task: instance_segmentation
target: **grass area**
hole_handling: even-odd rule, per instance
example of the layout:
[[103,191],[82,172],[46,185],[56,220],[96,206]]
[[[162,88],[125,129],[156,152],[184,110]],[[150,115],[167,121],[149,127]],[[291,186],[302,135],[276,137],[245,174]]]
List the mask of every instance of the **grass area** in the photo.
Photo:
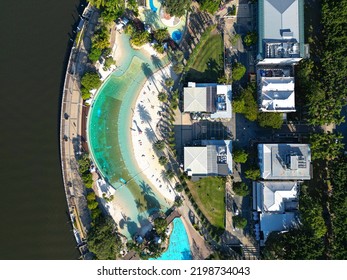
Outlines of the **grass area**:
[[221,34],[212,34],[201,47],[199,52],[196,56],[186,76],[186,81],[203,82],[217,82],[217,79],[223,75],[223,42]]
[[199,208],[212,225],[216,227],[224,229],[225,207],[225,178],[221,177],[207,177],[195,182],[188,181],[188,186],[193,197]]

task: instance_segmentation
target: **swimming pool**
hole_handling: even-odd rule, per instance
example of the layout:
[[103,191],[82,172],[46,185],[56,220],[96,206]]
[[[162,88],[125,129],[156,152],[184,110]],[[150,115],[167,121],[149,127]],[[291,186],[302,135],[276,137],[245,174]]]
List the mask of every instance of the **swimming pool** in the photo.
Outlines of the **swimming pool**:
[[154,12],[158,11],[157,10],[157,9],[154,5],[153,0],[149,0],[151,10]]
[[171,36],[174,41],[179,42],[182,38],[182,32],[178,30],[175,30],[171,35]]
[[[130,136],[130,132],[132,111],[131,109],[139,91],[147,77],[157,70],[159,66],[154,64],[149,55],[145,55],[144,52],[132,49],[129,44],[129,37],[125,34],[121,34],[120,47],[123,51],[123,56],[118,62],[120,66],[103,84],[99,90],[91,106],[88,118],[88,142],[92,158],[105,180],[113,186],[117,190],[115,196],[126,202],[127,208],[122,214],[127,217],[124,227],[119,228],[120,232],[129,238],[141,227],[141,222],[156,210],[160,210],[165,211],[169,206],[155,189],[151,189],[146,177],[141,174],[133,155]],[[124,187],[121,179],[128,182]],[[167,63],[164,59],[163,64]]]
[[188,236],[181,218],[176,218],[173,222],[173,230],[170,237],[169,246],[167,250],[162,255],[162,256],[153,260],[191,260],[192,258]]

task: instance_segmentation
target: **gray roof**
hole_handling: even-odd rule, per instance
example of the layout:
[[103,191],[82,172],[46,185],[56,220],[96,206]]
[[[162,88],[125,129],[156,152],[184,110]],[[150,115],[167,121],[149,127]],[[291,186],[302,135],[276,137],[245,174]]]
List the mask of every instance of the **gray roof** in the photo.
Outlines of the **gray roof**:
[[258,144],[258,150],[259,162],[261,173],[261,178],[269,180],[292,180],[296,179],[301,180],[309,180],[311,177],[311,155],[310,146],[307,144]]
[[263,40],[288,40],[289,37],[300,44],[300,52],[303,56],[304,44],[304,29],[303,6],[303,0],[258,0],[258,9],[259,13],[258,17],[259,39],[259,50],[262,55],[263,49]]

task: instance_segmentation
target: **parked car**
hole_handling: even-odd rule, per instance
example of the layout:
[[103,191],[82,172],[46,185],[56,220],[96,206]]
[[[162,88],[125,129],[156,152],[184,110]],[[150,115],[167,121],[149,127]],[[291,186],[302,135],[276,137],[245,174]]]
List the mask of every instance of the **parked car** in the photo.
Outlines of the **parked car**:
[[239,215],[239,210],[234,200],[233,204],[233,208],[232,206],[233,212],[234,215]]

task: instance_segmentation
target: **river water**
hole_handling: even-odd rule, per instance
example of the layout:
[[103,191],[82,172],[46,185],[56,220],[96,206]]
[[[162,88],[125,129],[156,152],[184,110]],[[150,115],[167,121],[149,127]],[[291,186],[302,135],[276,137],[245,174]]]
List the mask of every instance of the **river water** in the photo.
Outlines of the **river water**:
[[65,70],[67,50],[73,26],[79,18],[77,12],[81,1],[75,0],[20,0],[16,1],[1,1],[0,18],[0,156],[1,191],[0,214],[0,259],[75,259],[79,256],[67,214],[67,206],[61,174],[59,152],[59,115],[63,76]]

